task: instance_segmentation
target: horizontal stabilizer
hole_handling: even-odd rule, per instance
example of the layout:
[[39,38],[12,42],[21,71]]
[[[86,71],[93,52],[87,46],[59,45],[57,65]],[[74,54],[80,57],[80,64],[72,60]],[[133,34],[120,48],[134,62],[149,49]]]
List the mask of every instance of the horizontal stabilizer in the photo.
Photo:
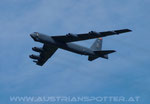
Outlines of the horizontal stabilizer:
[[89,56],[88,59],[90,61],[92,61],[98,58],[100,56]]
[[89,56],[88,59],[90,61],[92,61],[100,57],[103,58],[108,59],[108,54],[116,52],[115,50],[103,50],[99,51],[95,51],[94,50],[95,56]]
[[108,54],[116,52],[115,50],[103,50],[99,51],[94,51],[95,54],[99,56],[107,55]]

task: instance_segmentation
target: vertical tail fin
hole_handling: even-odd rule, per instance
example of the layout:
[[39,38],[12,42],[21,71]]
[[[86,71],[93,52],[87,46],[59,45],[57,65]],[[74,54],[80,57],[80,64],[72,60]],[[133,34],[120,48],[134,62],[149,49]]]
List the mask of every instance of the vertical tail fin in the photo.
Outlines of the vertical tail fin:
[[98,38],[98,40],[97,38],[93,44],[92,43],[91,49],[94,51],[98,51],[102,50],[102,38]]
[[108,54],[115,52],[115,50],[102,50],[102,38],[99,38],[97,39],[96,40],[92,45],[91,48],[94,52],[96,54],[93,56],[89,56],[88,59],[90,61],[92,61],[100,57],[107,59],[108,59]]
[[[94,51],[98,51],[102,50],[102,40],[103,42],[102,38],[97,38],[93,44],[92,43],[91,49]],[[97,59],[99,56],[89,56],[88,59],[90,61]]]

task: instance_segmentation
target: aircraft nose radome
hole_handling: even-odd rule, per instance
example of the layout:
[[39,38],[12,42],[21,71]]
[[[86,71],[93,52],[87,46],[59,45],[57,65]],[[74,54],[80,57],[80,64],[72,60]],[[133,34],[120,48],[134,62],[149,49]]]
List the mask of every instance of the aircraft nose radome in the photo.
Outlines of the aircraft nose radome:
[[34,34],[30,34],[31,37],[34,38]]
[[38,39],[36,39],[36,35],[37,34],[34,33],[30,34],[31,38],[35,41]]

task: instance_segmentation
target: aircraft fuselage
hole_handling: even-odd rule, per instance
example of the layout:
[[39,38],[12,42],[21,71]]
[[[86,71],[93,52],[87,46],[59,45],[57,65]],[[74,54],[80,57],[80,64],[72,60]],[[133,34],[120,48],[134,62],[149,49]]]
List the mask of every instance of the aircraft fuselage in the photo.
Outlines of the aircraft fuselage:
[[[36,55],[34,54],[28,56],[32,59],[33,59],[33,62],[40,66],[44,65],[44,64],[59,48],[72,52],[83,55],[87,55],[89,61],[92,61],[100,57],[106,59],[108,59],[108,54],[110,54],[116,52],[115,50],[102,50],[102,41],[103,43],[102,37],[104,37],[112,35],[118,35],[122,33],[131,32],[131,30],[129,29],[119,29],[121,30],[116,30],[100,32],[91,31],[87,33],[83,33],[77,34],[69,33],[65,35],[52,36],[48,36],[44,34],[36,32],[35,32],[29,35],[33,38],[34,41],[43,43],[44,44],[43,47],[33,47],[32,50],[36,52],[39,52],[39,55]],[[88,48],[78,45],[74,43],[73,42],[85,40],[92,39],[94,39],[97,38],[91,46],[92,47]]]
[[73,52],[78,54],[85,55],[92,55],[90,56],[94,55],[94,51],[93,53],[92,49],[81,46],[74,43],[65,43],[58,40],[56,40],[49,36],[42,34],[38,35],[33,33],[32,35],[31,33],[31,36],[34,40],[45,44],[49,44],[59,48]]

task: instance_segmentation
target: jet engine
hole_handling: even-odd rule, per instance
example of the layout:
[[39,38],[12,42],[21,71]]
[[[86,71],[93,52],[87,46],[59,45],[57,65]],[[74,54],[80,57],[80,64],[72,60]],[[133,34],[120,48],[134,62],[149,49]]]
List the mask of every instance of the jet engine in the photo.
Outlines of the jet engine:
[[33,54],[29,56],[31,59],[39,59],[41,57],[37,55],[33,55]]
[[91,35],[96,34],[94,35],[99,35],[100,33],[94,31],[90,31],[89,34]]
[[33,60],[33,63],[34,61],[37,65],[38,61],[37,60]]
[[75,34],[69,33],[65,35],[67,36],[71,37],[69,36],[73,37],[77,37],[77,35]]
[[43,48],[33,47],[32,50],[38,52],[42,52],[43,50]]

